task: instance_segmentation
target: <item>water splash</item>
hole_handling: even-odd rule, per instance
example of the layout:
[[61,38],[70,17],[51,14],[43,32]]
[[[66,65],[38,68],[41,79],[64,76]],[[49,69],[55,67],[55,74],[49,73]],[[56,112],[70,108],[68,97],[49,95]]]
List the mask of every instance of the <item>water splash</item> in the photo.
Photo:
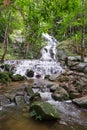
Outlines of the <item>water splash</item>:
[[15,66],[14,72],[16,73],[14,74],[26,75],[26,71],[29,70],[33,70],[34,72],[34,77],[37,77],[35,76],[40,75],[41,78],[44,78],[45,75],[50,75],[59,73],[57,74],[59,74],[63,72],[64,71],[60,65],[60,63],[56,61],[56,54],[57,52],[56,47],[58,43],[56,39],[53,37],[47,34],[43,33],[42,36],[44,40],[45,38],[45,42],[47,42],[47,44],[43,49],[42,47],[41,53],[42,55],[40,59],[36,60],[24,60],[8,61],[4,62]]
[[47,61],[45,60],[50,61],[56,60],[56,54],[57,52],[56,47],[58,43],[56,39],[53,37],[47,34],[43,33],[42,36],[44,40],[45,38],[45,42],[49,43],[47,44],[48,45],[44,47],[41,51],[42,56],[41,57],[40,59],[43,60]]

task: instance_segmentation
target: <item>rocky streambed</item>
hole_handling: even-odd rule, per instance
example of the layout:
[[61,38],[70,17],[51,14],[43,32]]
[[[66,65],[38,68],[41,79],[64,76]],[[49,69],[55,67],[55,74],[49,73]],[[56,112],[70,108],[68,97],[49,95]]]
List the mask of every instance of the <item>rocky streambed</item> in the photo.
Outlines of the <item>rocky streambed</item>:
[[[1,129],[5,130],[7,126],[5,125],[9,123],[10,120],[17,123],[18,124],[23,118],[25,125],[24,123],[24,128],[27,121],[34,123],[32,124],[35,125],[37,124],[35,122],[31,121],[32,119],[29,115],[29,111],[31,100],[32,92],[37,95],[35,95],[35,99],[36,101],[39,93],[41,100],[41,102],[47,102],[51,104],[55,107],[59,114],[60,118],[61,119],[57,121],[57,124],[52,125],[51,128],[48,128],[49,123],[43,125],[47,128],[43,128],[43,130],[48,129],[54,129],[55,126],[55,130],[59,127],[60,130],[66,128],[70,130],[74,129],[76,130],[87,129],[87,84],[87,79],[84,74],[71,71],[67,71],[59,76],[52,75],[47,79],[41,79],[39,78],[35,79],[31,78],[31,79],[18,82],[13,82],[9,84],[9,86],[0,87],[0,120],[4,122],[5,126],[1,125],[1,122],[0,124],[0,129]],[[16,115],[19,121],[19,122],[14,119],[14,118]],[[9,125],[10,129],[14,130],[10,123]],[[18,127],[19,126],[19,130],[21,129],[25,130],[18,125],[17,126],[16,130]],[[37,127],[35,126],[34,130],[36,127],[38,130],[38,125]],[[61,128],[61,124],[62,126],[64,128]],[[5,123],[4,119],[5,120],[7,121]],[[20,118],[21,116],[21,120]]]
[[[77,62],[77,58],[73,60],[73,59],[65,56],[65,54],[60,54],[62,57],[57,56],[57,54],[56,47],[58,43],[55,38],[52,37],[47,34],[43,34],[43,36],[48,43],[48,45],[43,48],[41,52],[42,52],[42,57],[38,60],[19,60],[5,61],[5,62],[0,68],[0,123],[0,130],[41,130],[66,130],[64,129],[71,130],[86,130],[87,128],[87,72],[86,74],[87,63],[83,64],[78,61]],[[39,120],[43,119],[45,121],[38,121],[40,122],[34,120],[30,117],[34,117],[34,119],[39,119]],[[56,119],[56,121],[55,122],[51,121],[47,121],[51,119]],[[61,60],[61,65],[58,61]],[[5,84],[7,85],[3,85],[3,83]],[[58,57],[58,60],[56,58]]]

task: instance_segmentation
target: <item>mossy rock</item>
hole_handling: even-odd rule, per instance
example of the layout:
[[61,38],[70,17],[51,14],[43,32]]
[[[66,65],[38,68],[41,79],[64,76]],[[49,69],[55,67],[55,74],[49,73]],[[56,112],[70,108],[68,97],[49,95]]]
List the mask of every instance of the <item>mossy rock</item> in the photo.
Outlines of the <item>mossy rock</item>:
[[50,103],[44,102],[35,102],[31,104],[30,109],[30,113],[31,117],[34,117],[35,119],[44,120],[55,120],[60,119],[59,115],[56,109],[55,110],[55,106],[54,108]]
[[3,64],[0,66],[3,70],[4,68],[4,71],[10,71],[11,67],[9,64]]
[[68,93],[64,88],[58,87],[56,91],[52,94],[53,99],[57,101],[62,101],[70,99],[69,98],[69,94]]
[[15,74],[17,75],[12,75],[11,79],[13,80],[11,81],[22,81],[26,79],[25,76],[21,76],[20,74]]
[[7,72],[10,78],[12,78],[12,77],[14,73],[13,71],[8,71],[10,72]]
[[36,93],[32,93],[31,97],[30,98],[30,103],[33,103],[37,101],[41,101],[41,97],[39,93],[37,91]]
[[11,80],[8,74],[9,73],[4,72],[0,72],[0,82],[6,84],[8,84]]

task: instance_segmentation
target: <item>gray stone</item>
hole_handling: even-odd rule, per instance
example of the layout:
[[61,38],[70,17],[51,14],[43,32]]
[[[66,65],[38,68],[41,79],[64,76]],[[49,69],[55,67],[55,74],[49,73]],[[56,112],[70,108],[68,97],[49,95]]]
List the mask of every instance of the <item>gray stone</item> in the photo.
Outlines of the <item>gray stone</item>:
[[87,57],[84,58],[85,63],[87,63]]
[[69,55],[68,60],[73,61],[80,61],[81,60],[80,56],[70,56]]
[[87,74],[87,65],[84,69],[84,73]]
[[10,92],[12,93],[6,93],[5,95],[11,102],[15,102],[14,101],[16,94],[15,92]]
[[67,100],[69,99],[69,95],[67,91],[63,88],[59,87],[52,95],[52,97],[56,100],[60,101]]
[[58,53],[57,54],[58,60],[65,60],[65,59],[67,56],[66,52],[63,50],[58,50]]
[[53,74],[51,75],[50,75],[49,79],[50,81],[54,81],[55,82],[60,74]]
[[15,102],[17,106],[22,107],[25,103],[24,97],[22,96],[16,96],[15,98]]
[[87,66],[87,63],[80,63],[79,65],[78,63],[77,70],[77,71],[82,72],[84,72],[85,66]]
[[80,94],[81,93],[75,92],[73,92],[69,94],[70,98],[72,99],[79,98]]
[[25,91],[28,93],[26,94],[30,96],[34,95],[34,91],[33,91],[32,87],[28,86],[29,87],[25,87]]
[[87,109],[87,96],[84,96],[84,97],[73,99],[73,103],[74,103],[79,106]]
[[10,100],[3,95],[0,95],[0,104],[1,106],[5,106],[9,104],[10,104]]
[[50,92],[55,92],[57,90],[58,86],[57,85],[53,85],[50,89]]

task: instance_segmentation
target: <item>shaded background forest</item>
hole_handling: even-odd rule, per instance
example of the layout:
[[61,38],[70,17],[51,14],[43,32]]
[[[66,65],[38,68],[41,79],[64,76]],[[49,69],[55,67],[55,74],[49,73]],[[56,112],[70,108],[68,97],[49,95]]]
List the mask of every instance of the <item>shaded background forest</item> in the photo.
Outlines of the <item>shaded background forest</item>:
[[42,38],[42,33],[44,32],[49,34],[55,37],[59,42],[64,41],[68,41],[63,44],[65,44],[69,41],[66,40],[70,40],[73,41],[70,50],[74,45],[75,51],[74,53],[81,55],[81,60],[84,61],[84,56],[86,56],[87,52],[86,53],[87,43],[87,1],[85,0],[0,0],[0,60],[1,60],[3,63],[4,59],[9,59],[32,58],[37,58],[39,57],[40,49],[41,49],[43,45]]

